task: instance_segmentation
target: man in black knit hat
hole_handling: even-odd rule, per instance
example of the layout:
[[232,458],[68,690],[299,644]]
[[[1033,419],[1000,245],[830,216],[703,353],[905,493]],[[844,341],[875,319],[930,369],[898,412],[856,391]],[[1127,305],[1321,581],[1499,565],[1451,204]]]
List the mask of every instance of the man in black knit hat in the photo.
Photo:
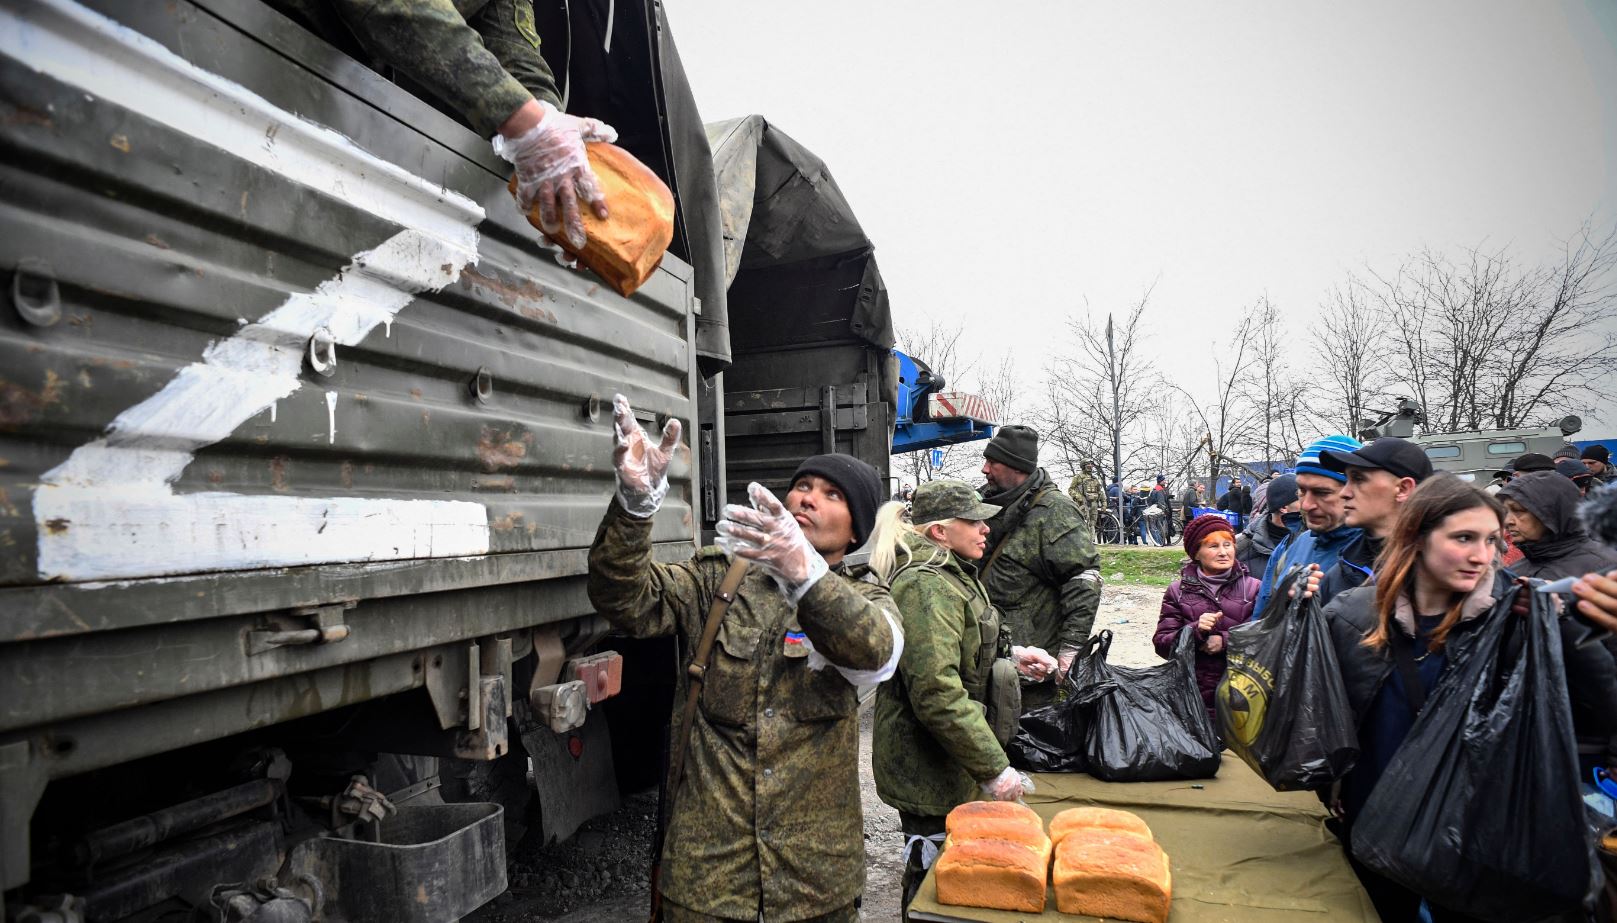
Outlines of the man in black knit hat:
[[[893,675],[904,646],[899,615],[885,586],[864,578],[865,568],[848,566],[844,556],[869,537],[884,488],[874,468],[848,455],[810,457],[796,471],[783,500],[755,482],[748,487],[749,504],[726,505],[718,525],[718,547],[704,548],[686,563],[664,564],[652,560],[652,521],[668,488],[666,471],[679,445],[680,423],[671,420],[657,443],[647,438],[622,395],[614,397],[617,488],[589,554],[588,592],[592,604],[616,629],[635,637],[677,635],[686,654],[694,650],[732,557],[747,559],[752,567],[728,601],[704,679],[666,836],[660,890],[667,922],[811,918],[829,923],[856,923],[864,873],[864,845],[858,773],[858,685],[878,683]],[[675,701],[685,700],[685,670]]]
[[[988,523],[990,530],[979,573],[993,603],[1001,610],[1014,643],[1055,652],[1063,677],[1089,636],[1100,600],[1101,576],[1092,530],[1072,501],[1038,465],[1038,434],[1028,426],[1001,426],[984,451],[983,474],[988,481],[981,491],[984,501],[1002,508]],[[1050,704],[1060,687],[1058,675],[1023,687],[1023,712]]]

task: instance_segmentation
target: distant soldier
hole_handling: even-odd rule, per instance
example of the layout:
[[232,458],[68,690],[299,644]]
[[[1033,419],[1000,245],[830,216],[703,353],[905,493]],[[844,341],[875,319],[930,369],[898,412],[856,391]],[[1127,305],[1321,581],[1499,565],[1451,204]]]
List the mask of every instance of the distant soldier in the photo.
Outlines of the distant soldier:
[[1087,523],[1093,524],[1098,513],[1105,503],[1105,495],[1103,486],[1093,462],[1086,461],[1081,464],[1081,472],[1072,479],[1068,489],[1069,495]]
[[[1099,558],[1090,528],[1082,521],[1079,509],[1038,465],[1038,434],[1028,426],[1002,426],[985,449],[983,501],[1002,508],[991,520],[984,562],[978,571],[993,603],[1003,612],[1014,643],[1055,652],[1063,676],[1090,635],[1100,600]],[[1059,687],[1059,676],[1023,687],[1023,712],[1052,703]]]

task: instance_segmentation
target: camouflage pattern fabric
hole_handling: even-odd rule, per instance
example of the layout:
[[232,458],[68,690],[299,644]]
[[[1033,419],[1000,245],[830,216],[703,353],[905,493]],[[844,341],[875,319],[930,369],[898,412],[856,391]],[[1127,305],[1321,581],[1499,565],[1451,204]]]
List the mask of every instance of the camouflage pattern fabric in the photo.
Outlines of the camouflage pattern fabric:
[[896,675],[879,686],[875,703],[872,763],[879,797],[898,810],[920,815],[944,815],[959,804],[977,797],[979,783],[996,777],[1009,763],[984,716],[983,705],[991,666],[1000,646],[1000,619],[984,589],[956,555],[913,533],[905,537],[912,558],[892,579],[892,596],[903,616],[905,643]]
[[479,134],[490,138],[512,113],[533,98],[561,105],[553,73],[541,54],[530,0],[331,0],[343,20],[370,54],[404,73],[462,114]]
[[[689,911],[729,919],[756,919],[796,921],[836,912],[852,903],[863,890],[864,844],[857,765],[858,745],[856,689],[836,669],[808,670],[806,658],[785,656],[787,627],[797,624],[823,657],[849,669],[876,670],[888,662],[896,646],[891,624],[900,618],[885,587],[866,578],[866,569],[838,567],[814,585],[794,610],[771,579],[758,568],[749,573],[723,619],[702,690],[682,780],[665,840],[661,889],[666,899]],[[619,630],[634,637],[677,635],[688,658],[729,560],[716,548],[705,548],[686,564],[666,565],[651,561],[651,521],[631,518],[613,499],[589,554],[588,592],[593,606]],[[674,702],[685,699],[683,671]]]
[[[1004,507],[989,523],[988,549],[984,559],[987,572],[981,576],[992,602],[1001,610],[1015,644],[1040,647],[1055,656],[1062,646],[1078,647],[1087,641],[1100,603],[1101,583],[1098,555],[1090,529],[1074,503],[1055,486],[1041,468],[1016,489],[983,497],[985,501]],[[1053,701],[1057,687],[1054,680],[1023,686],[1023,713]]]
[[1093,475],[1081,473],[1073,478],[1068,489],[1068,493],[1086,523],[1093,523],[1098,512],[1104,504],[1104,491],[1100,480]]

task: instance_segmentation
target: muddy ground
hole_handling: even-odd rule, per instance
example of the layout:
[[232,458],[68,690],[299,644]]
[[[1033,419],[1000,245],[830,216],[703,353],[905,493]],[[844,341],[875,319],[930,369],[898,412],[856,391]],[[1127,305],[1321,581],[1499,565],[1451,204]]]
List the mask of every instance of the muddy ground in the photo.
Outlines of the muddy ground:
[[[617,812],[590,822],[566,842],[545,847],[525,843],[517,849],[508,870],[510,890],[466,919],[475,923],[618,923],[645,918],[648,905],[647,875],[654,828],[656,793],[652,791],[628,796]],[[896,812],[878,799],[870,772],[871,714],[867,706],[860,720],[860,769],[867,864],[862,920],[887,922],[898,919],[901,840]],[[1094,629],[1114,632],[1110,661],[1121,665],[1148,665],[1161,662],[1150,645],[1163,593],[1162,588],[1108,581]]]

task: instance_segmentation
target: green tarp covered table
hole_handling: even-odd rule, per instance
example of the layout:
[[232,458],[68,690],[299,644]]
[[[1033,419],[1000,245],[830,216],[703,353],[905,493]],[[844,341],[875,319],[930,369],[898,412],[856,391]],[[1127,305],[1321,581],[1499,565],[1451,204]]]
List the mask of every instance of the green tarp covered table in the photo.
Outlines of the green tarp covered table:
[[[1379,921],[1376,912],[1349,865],[1341,844],[1323,825],[1328,814],[1313,793],[1275,791],[1240,760],[1226,753],[1216,779],[1146,783],[1105,783],[1086,774],[1033,774],[1037,790],[1025,799],[1047,824],[1058,811],[1077,806],[1099,806],[1131,811],[1144,819],[1169,858],[1172,877],[1171,923],[1257,923],[1289,921]],[[933,874],[929,872],[909,910],[914,920],[1010,923],[1017,921],[1088,921],[1097,919],[1057,913],[1052,891],[1043,915],[938,904]]]

